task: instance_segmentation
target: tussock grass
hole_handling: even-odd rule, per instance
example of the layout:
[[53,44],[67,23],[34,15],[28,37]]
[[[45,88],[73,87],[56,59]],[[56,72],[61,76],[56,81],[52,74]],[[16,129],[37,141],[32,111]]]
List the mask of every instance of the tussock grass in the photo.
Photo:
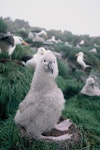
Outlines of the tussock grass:
[[65,80],[62,76],[58,76],[56,80],[56,84],[57,83],[59,88],[64,92],[66,89],[66,85],[67,87]]
[[70,79],[65,81],[66,85],[66,90],[65,88],[64,93],[65,99],[68,99],[73,96],[79,93],[82,87],[82,86],[81,82],[79,82],[75,79]]
[[100,146],[100,97],[91,97],[79,94],[69,99],[66,103],[64,114],[64,115],[72,120],[78,127],[79,128],[82,135],[81,144],[81,149],[85,149],[86,146],[86,150],[88,149],[91,150],[99,150]]
[[[16,59],[20,60],[23,56],[32,56],[34,54],[34,50],[33,52],[32,49],[28,46],[16,45],[16,47],[13,53],[12,54],[12,59]],[[2,52],[4,53],[0,53],[0,59],[4,59],[2,58],[6,59],[9,59],[8,53],[6,52]]]
[[0,116],[1,118],[5,118],[8,117],[9,114],[13,114],[17,107],[20,101],[22,101],[28,90],[30,85],[33,74],[33,71],[28,68],[23,67],[19,65],[13,63],[9,63],[3,64],[1,62],[0,67],[0,93],[1,91],[0,96],[0,109],[1,107],[0,112],[1,110]]
[[68,66],[66,62],[65,64],[62,60],[61,62],[59,59],[57,60],[58,64],[59,75],[66,79],[67,77],[68,79]]
[[29,48],[31,47],[27,46],[17,45],[15,50],[12,55],[12,59],[20,59],[24,56],[31,56],[35,53]]
[[0,127],[0,150],[21,150],[19,149],[24,150],[57,150],[55,149],[59,150],[60,145],[56,143],[50,142],[52,143],[40,141],[33,139],[35,140],[30,141],[26,138],[25,137],[21,137],[18,130],[15,125],[14,122],[13,117],[15,116],[10,116],[9,119],[8,118],[5,122],[1,122]]

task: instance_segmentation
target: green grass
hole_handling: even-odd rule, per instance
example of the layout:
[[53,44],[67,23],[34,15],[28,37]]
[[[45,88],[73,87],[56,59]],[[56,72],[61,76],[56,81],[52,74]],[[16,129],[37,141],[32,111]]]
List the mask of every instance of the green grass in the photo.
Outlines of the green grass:
[[24,150],[34,150],[32,149],[37,150],[52,150],[59,149],[59,145],[55,143],[48,143],[40,141],[35,140],[31,141],[30,141],[26,138],[22,138],[19,134],[19,132],[15,125],[13,120],[13,116],[10,116],[9,119],[8,119],[4,122],[1,123],[0,128],[0,150],[21,150],[19,149]]
[[31,81],[33,75],[33,71],[31,69],[27,68],[24,67],[13,63],[7,63],[5,64],[1,63],[0,66],[0,86],[1,84],[0,89],[0,109],[1,113],[0,114],[0,118],[6,118],[10,115],[8,114],[13,114],[18,105],[20,101],[22,101],[28,91]]
[[64,111],[64,115],[72,120],[78,127],[79,128],[83,138],[81,142],[81,149],[85,147],[88,147],[89,150],[99,150],[100,146],[100,97],[92,97],[86,96],[79,94],[78,95],[73,97],[66,102],[65,110]]
[[12,59],[20,59],[24,56],[31,56],[35,53],[29,48],[31,47],[27,46],[17,45],[15,50],[12,55]]
[[[3,119],[8,118],[9,114],[13,114],[18,106],[19,102],[22,101],[29,89],[31,81],[33,74],[33,70],[31,70],[31,68],[24,67],[20,65],[18,65],[12,62],[8,62],[4,63],[0,63],[0,97],[0,119],[1,117]],[[29,47],[25,47],[18,45],[15,50],[12,56],[12,59],[19,59],[23,57],[24,56],[28,55],[32,55],[32,52]],[[9,58],[7,53],[1,53],[0,55],[0,59],[3,58],[7,59]]]

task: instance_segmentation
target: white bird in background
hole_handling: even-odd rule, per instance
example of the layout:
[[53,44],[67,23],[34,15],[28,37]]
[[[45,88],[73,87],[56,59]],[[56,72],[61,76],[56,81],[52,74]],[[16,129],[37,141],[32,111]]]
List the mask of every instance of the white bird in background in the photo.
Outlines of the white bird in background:
[[84,45],[85,41],[83,40],[81,40],[79,44],[80,45]]
[[58,42],[55,38],[55,36],[52,36],[50,40],[49,38],[46,42],[51,42],[53,44],[54,43],[58,43]]
[[97,53],[97,49],[96,48],[94,48],[88,51],[91,53]]
[[34,34],[30,31],[28,34],[28,38],[31,39],[35,38],[34,37]]
[[44,42],[44,39],[41,37],[37,35],[35,35],[35,37],[31,40],[34,42]]
[[43,35],[47,37],[47,32],[45,30],[41,30],[41,31],[37,33],[35,32],[33,33],[37,36],[38,35],[39,36]]
[[[48,136],[44,136],[43,133],[50,131],[56,125],[59,120],[59,118],[61,115],[62,111],[64,108],[64,104],[65,102],[64,97],[62,92],[58,87],[55,81],[55,77],[56,78],[58,74],[58,70],[57,61],[55,55],[51,52],[49,51],[48,53],[44,54],[42,58],[37,65],[36,68],[29,92],[28,93],[25,98],[19,105],[19,109],[18,109],[14,119],[17,126],[18,125],[21,129],[24,128],[25,130],[25,136],[30,137],[28,138],[45,139],[49,139],[52,137]],[[68,134],[67,133],[66,138],[70,138],[70,134]]]
[[85,86],[83,87],[80,93],[90,96],[100,96],[100,89],[96,86],[95,85],[95,79],[92,77],[88,77],[90,78],[87,78]]
[[83,69],[84,70],[88,67],[89,68],[93,68],[91,66],[86,64],[84,60],[84,53],[82,52],[77,53],[75,56],[77,56],[77,62]]
[[14,36],[10,34],[0,33],[0,52],[8,52],[9,57],[10,55],[10,60],[12,55],[12,54],[16,47],[16,45],[20,44],[27,45],[28,47],[29,44],[25,42],[22,38],[18,36]]

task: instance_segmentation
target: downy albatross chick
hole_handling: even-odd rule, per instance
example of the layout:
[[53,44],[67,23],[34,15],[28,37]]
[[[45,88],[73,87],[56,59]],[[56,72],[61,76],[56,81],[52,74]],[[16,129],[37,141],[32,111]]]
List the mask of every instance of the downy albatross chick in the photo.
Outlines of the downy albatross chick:
[[17,36],[15,36],[3,33],[0,33],[0,53],[3,52],[8,52],[9,57],[10,55],[10,60],[12,55],[12,54],[16,47],[16,45],[20,44],[27,45],[29,44],[25,42],[21,37]]
[[37,62],[36,70],[35,70],[33,79],[31,85],[30,89],[24,100],[19,104],[19,109],[18,109],[14,119],[17,126],[24,128],[26,132],[25,131],[25,136],[29,137],[29,139],[33,138],[42,139],[50,138],[42,135],[42,134],[51,130],[57,123],[64,107],[65,100],[64,99],[62,91],[59,89],[55,81],[56,76],[57,78],[58,73],[58,69],[57,62],[56,58],[52,52],[47,52],[49,53],[44,54],[42,58],[38,64]]
[[100,89],[96,86],[95,85],[95,79],[92,77],[88,77],[86,81],[85,85],[80,92],[80,93],[90,96],[100,96]]
[[91,67],[91,66],[86,64],[84,60],[84,53],[82,52],[77,53],[75,56],[77,56],[77,62],[81,67],[82,65],[83,70],[84,70],[88,67],[92,68]]

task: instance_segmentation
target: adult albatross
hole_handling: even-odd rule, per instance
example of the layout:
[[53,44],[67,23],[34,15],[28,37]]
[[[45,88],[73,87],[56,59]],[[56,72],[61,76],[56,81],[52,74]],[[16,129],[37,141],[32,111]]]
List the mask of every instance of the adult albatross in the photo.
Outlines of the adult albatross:
[[17,36],[9,35],[11,34],[0,33],[0,53],[4,52],[8,52],[9,57],[10,55],[10,60],[12,55],[12,54],[16,47],[16,45],[20,44],[27,45],[28,47],[28,43],[25,42],[21,37]]
[[83,69],[84,70],[87,68],[93,68],[89,65],[87,65],[84,59],[84,53],[82,52],[77,53],[75,56],[77,56],[77,62]]

